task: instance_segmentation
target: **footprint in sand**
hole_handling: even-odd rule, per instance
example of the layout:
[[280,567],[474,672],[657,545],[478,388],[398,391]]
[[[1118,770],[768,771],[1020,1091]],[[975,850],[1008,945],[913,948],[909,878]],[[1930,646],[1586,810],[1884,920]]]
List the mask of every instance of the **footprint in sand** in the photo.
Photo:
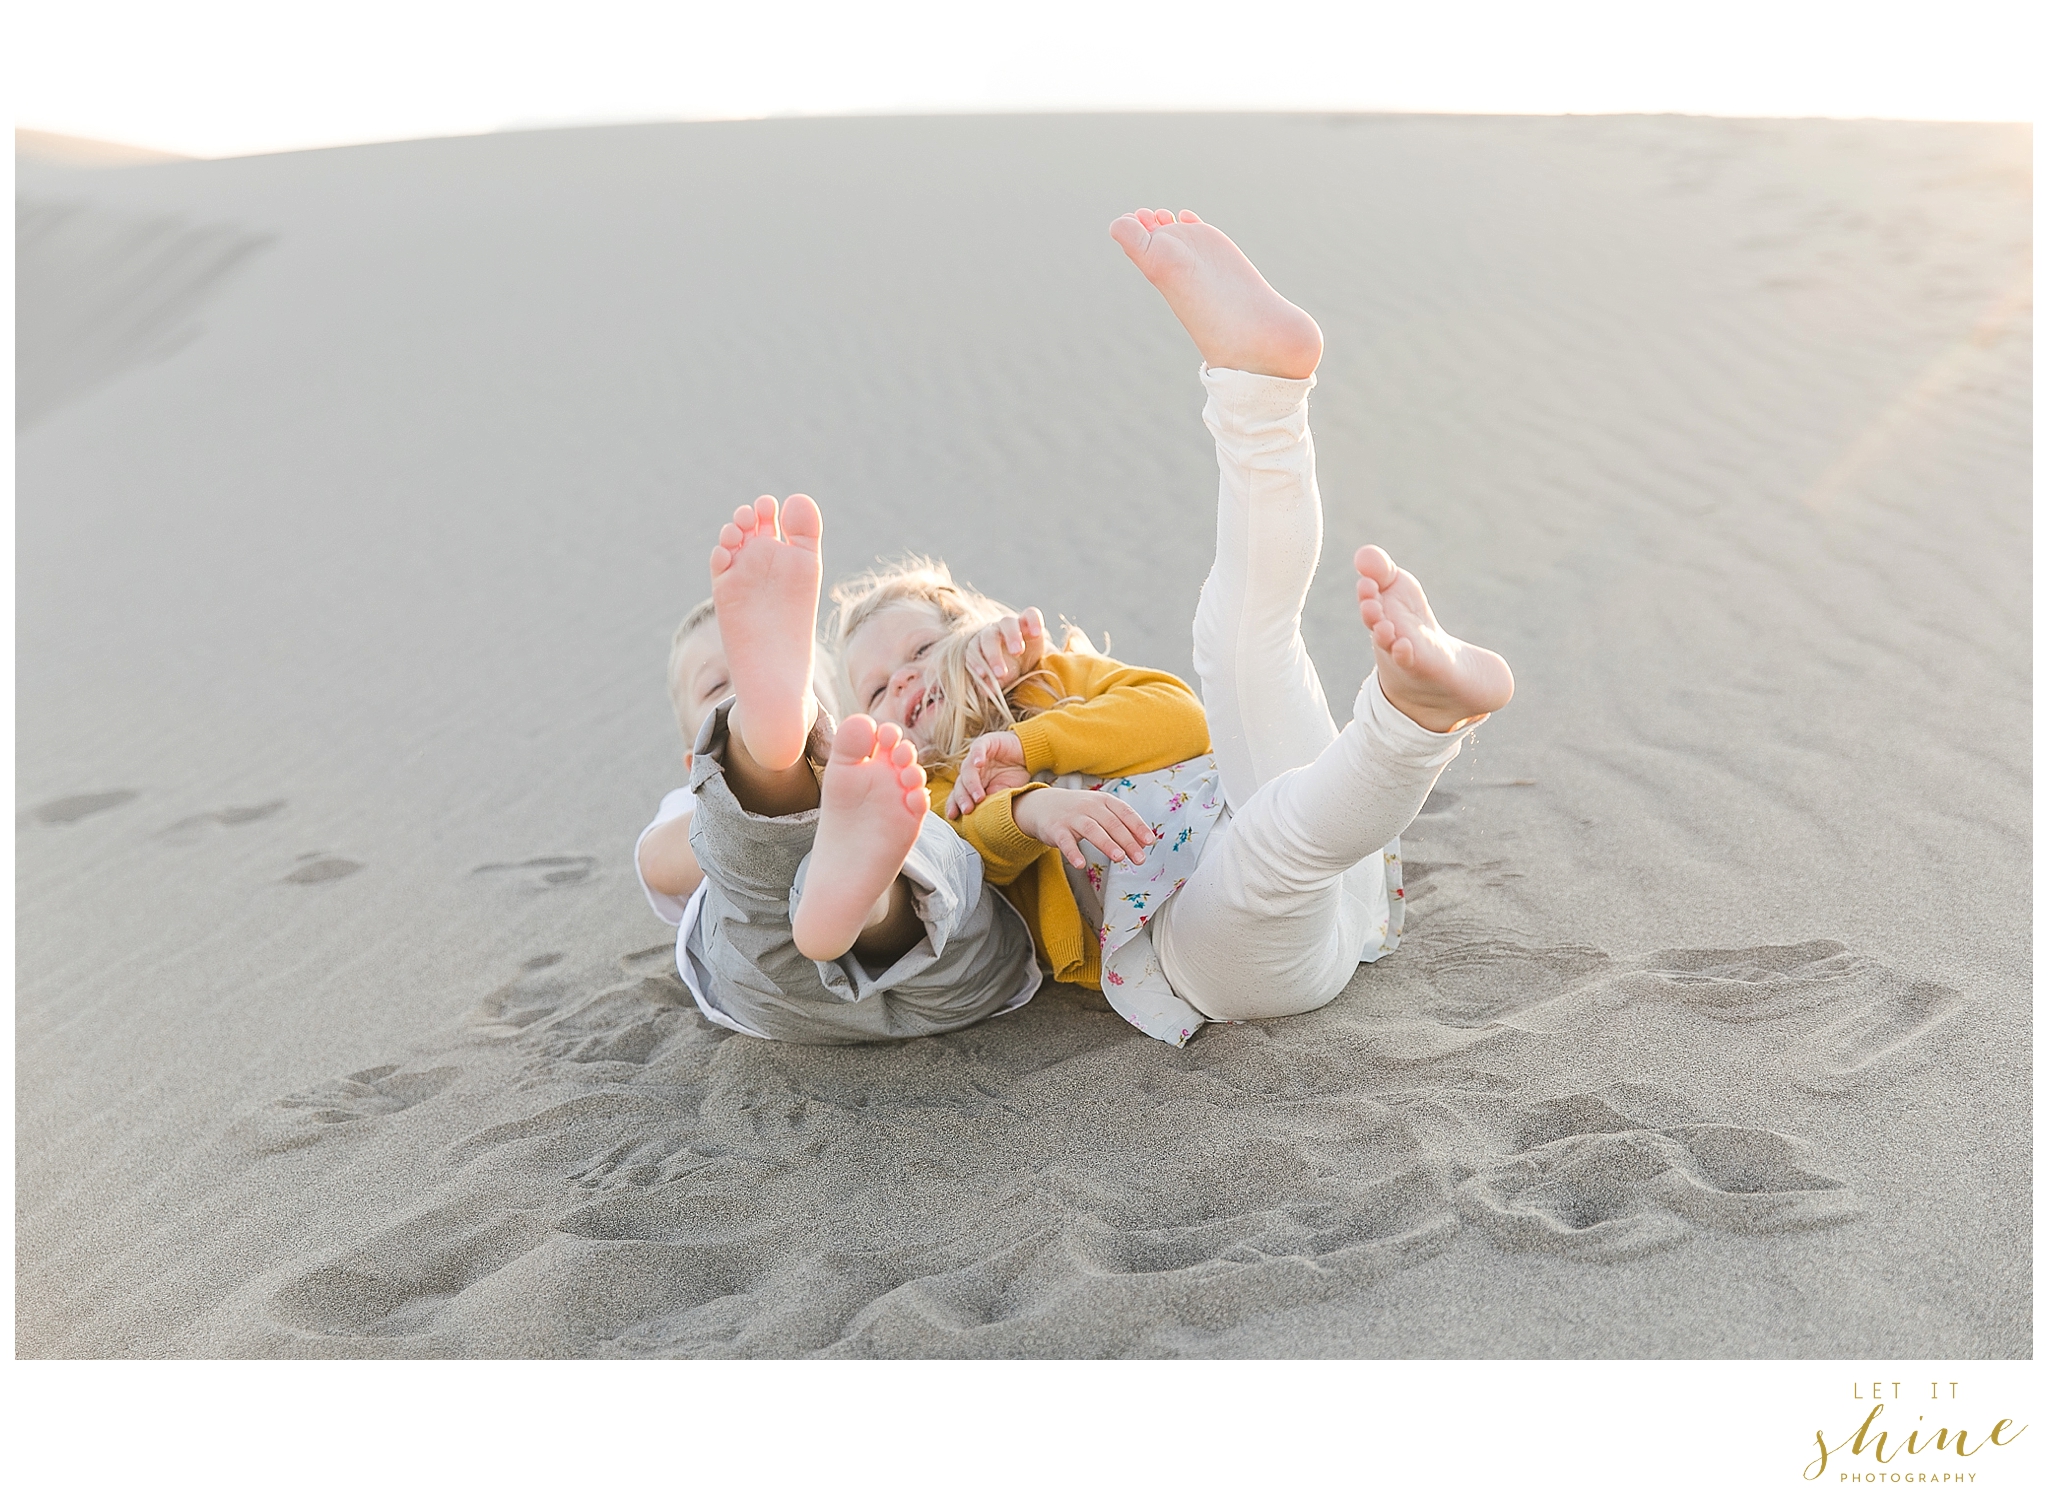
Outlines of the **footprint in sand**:
[[339,1127],[399,1113],[444,1091],[460,1071],[452,1065],[414,1072],[393,1064],[363,1070],[278,1099],[255,1116],[238,1124],[232,1134],[254,1154],[270,1155],[314,1144]]
[[637,977],[654,977],[672,979],[677,977],[676,947],[672,942],[621,955],[618,961],[624,972]]
[[1602,950],[1576,945],[1529,947],[1497,939],[1444,944],[1421,958],[1421,970],[1434,995],[1420,1010],[1439,1025],[1463,1029],[1484,1027],[1505,1020],[1576,988],[1613,968],[1610,959]]
[[1629,1259],[1666,1248],[1705,1228],[1757,1235],[1826,1227],[1862,1213],[1860,1200],[1844,1183],[1806,1169],[1804,1143],[1778,1133],[1713,1122],[1645,1129],[1597,1100],[1586,1098],[1576,1111],[1537,1107],[1528,1121],[1534,1135],[1564,1128],[1572,1133],[1535,1143],[1465,1178],[1456,1193],[1460,1214],[1503,1248],[1606,1261]]
[[470,1194],[394,1223],[357,1248],[285,1283],[269,1300],[270,1313],[283,1324],[317,1335],[397,1340],[433,1332],[452,1299],[530,1252],[553,1233],[552,1215],[508,1208],[494,1193]]
[[17,827],[24,827],[31,820],[48,825],[68,825],[129,802],[139,795],[134,789],[115,789],[108,791],[67,796],[47,801],[27,810],[17,818]]
[[468,1023],[486,1036],[511,1037],[568,1006],[587,990],[572,973],[559,969],[564,956],[559,953],[542,953],[525,961],[517,977],[485,996],[469,1014]]
[[176,845],[189,845],[195,843],[215,829],[237,827],[271,818],[284,811],[288,804],[283,798],[259,804],[221,808],[200,813],[181,819],[161,831],[157,836],[164,842]]
[[316,851],[300,856],[297,866],[280,878],[285,882],[304,885],[324,884],[342,879],[365,868],[362,863],[344,858],[324,855]]
[[597,859],[587,856],[541,856],[517,862],[484,864],[474,868],[473,874],[507,880],[526,889],[546,889],[580,884],[588,880],[596,869]]
[[546,953],[527,960],[518,976],[485,997],[469,1014],[469,1024],[484,1036],[522,1039],[522,1045],[549,1059],[572,1062],[643,1064],[678,1029],[691,1029],[698,1014],[688,992],[674,974],[672,955],[667,974],[644,962],[655,949],[619,960],[632,981],[620,985],[616,970],[563,970],[561,953]]
[[1731,1023],[1789,1021],[1803,1024],[1783,1055],[1786,1067],[1804,1088],[1835,1095],[1871,1080],[1889,1081],[1932,1057],[1942,1023],[1964,1002],[1960,991],[1928,981],[1908,979],[1876,961],[1848,952],[1841,942],[1818,940],[1800,944],[1732,950],[1666,950],[1648,955],[1625,985],[1633,998],[1670,1000],[1714,1019]]
[[546,1057],[571,1062],[645,1064],[678,1029],[691,1030],[698,1013],[680,981],[649,976],[627,984],[603,989],[553,1015],[529,1040]]
[[[1577,944],[1546,948],[1496,941],[1415,946],[1404,967],[1366,971],[1338,1004],[1281,1025],[1216,1028],[1183,1054],[1104,1032],[1053,994],[1003,1022],[945,1037],[860,1049],[780,1048],[716,1030],[697,1016],[664,944],[597,965],[537,952],[471,1012],[472,1039],[499,1038],[520,1083],[501,1113],[431,1152],[442,1173],[431,1200],[351,1250],[338,1245],[267,1305],[274,1328],[416,1353],[1106,1354],[1200,1352],[1208,1331],[1343,1294],[1478,1237],[1516,1253],[1615,1263],[1714,1235],[1745,1239],[1824,1230],[1867,1211],[1858,1186],[1835,1178],[1796,1136],[1732,1120],[1664,1074],[1653,1049],[1612,1082],[1582,1076],[1647,1026],[1712,1042],[1729,1022],[1769,1029],[1792,1079],[1859,1076],[1937,1023],[1955,998],[1827,943],[1614,957]],[[290,1100],[300,1131],[358,1132],[394,1083],[362,1076]]]

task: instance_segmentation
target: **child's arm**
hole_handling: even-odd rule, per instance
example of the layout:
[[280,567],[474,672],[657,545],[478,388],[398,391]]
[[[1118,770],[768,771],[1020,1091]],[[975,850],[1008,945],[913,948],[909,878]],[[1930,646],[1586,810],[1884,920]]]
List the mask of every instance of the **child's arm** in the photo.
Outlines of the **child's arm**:
[[652,828],[640,841],[637,858],[640,876],[650,889],[679,900],[685,900],[694,893],[702,878],[702,872],[690,843],[693,814],[686,812]]
[[1019,785],[1024,771],[1111,776],[1155,770],[1205,753],[1211,748],[1205,713],[1190,689],[1171,674],[1121,665],[1107,658],[1065,654],[1047,657],[1045,669],[1061,686],[1057,695],[1035,683],[1026,690],[1047,697],[1076,697],[1083,701],[1050,708],[1022,722],[1014,732],[996,732],[978,737],[967,754],[943,813],[952,819],[1004,787]]
[[[1048,654],[1043,667],[1060,682],[1060,692],[1047,696],[1082,700],[1050,707],[1019,724],[1014,733],[1024,767],[1052,774],[1121,775],[1156,770],[1206,753],[1212,748],[1203,706],[1188,686],[1169,673],[1121,664],[1105,657],[1074,654]],[[1026,693],[1043,690],[1029,683]]]
[[[1083,839],[1113,856],[1142,862],[1144,849],[1157,838],[1132,807],[1108,793],[1056,788],[1034,783],[990,795],[951,825],[982,857],[986,881],[1006,886],[1039,860],[1048,848],[1058,848],[1077,869],[1085,863],[1078,846]],[[932,801],[940,802],[943,794],[935,789]]]

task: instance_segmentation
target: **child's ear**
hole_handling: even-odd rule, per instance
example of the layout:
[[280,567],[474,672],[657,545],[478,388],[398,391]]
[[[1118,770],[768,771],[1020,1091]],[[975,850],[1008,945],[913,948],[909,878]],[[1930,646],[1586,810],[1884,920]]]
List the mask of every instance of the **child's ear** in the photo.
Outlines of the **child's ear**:
[[683,756],[683,762],[686,773],[693,769],[694,751],[686,751]]

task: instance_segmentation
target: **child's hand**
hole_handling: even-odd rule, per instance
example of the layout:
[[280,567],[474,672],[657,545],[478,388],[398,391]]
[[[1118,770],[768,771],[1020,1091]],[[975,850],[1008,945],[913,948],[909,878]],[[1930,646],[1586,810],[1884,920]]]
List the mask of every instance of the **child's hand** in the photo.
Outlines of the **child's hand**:
[[1106,793],[1041,787],[1011,800],[1012,813],[1020,830],[1040,842],[1058,847],[1071,865],[1079,869],[1087,863],[1078,846],[1083,839],[1116,861],[1143,862],[1145,847],[1156,841],[1156,836],[1129,805]]
[[993,793],[1026,785],[1029,779],[1020,740],[1014,732],[998,731],[979,736],[972,742],[962,761],[959,776],[946,804],[945,817],[954,818],[964,815]]
[[966,650],[967,669],[996,696],[1037,667],[1045,652],[1045,629],[1041,611],[1031,606],[1020,615],[1006,616],[982,628]]

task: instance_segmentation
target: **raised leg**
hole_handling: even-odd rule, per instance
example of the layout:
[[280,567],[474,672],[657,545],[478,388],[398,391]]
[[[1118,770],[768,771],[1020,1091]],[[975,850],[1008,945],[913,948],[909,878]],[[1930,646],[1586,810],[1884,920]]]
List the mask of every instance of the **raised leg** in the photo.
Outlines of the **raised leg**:
[[1194,621],[1194,657],[1229,806],[1242,807],[1271,778],[1313,760],[1337,735],[1321,683],[1299,632],[1300,616],[1320,555],[1322,519],[1306,405],[1323,342],[1313,319],[1273,290],[1228,236],[1190,215],[1140,210],[1116,220],[1110,231],[1187,328],[1205,358],[1205,422],[1215,440],[1219,472],[1215,562],[1205,583]]
[[1183,996],[1216,1019],[1250,1019],[1314,1009],[1341,992],[1369,943],[1389,845],[1412,819],[1470,724],[1506,702],[1513,686],[1504,662],[1441,631],[1415,581],[1373,547],[1358,554],[1361,617],[1373,634],[1378,669],[1353,704],[1352,721],[1339,736],[1298,626],[1320,552],[1322,520],[1306,406],[1323,343],[1312,318],[1276,293],[1227,237],[1193,217],[1142,210],[1115,221],[1111,233],[1166,299],[1204,355],[1205,421],[1216,442],[1219,482],[1216,556],[1195,615],[1194,653],[1231,817],[1212,834],[1198,869],[1153,924],[1153,939],[1169,980]]
[[1413,819],[1440,774],[1462,745],[1465,734],[1428,732],[1389,704],[1374,675],[1360,690],[1351,722],[1315,760],[1270,780],[1210,836],[1195,872],[1153,923],[1153,940],[1165,974],[1177,993],[1215,1020],[1248,1020],[1300,1013],[1326,1004],[1342,990],[1373,940],[1376,906],[1366,900],[1362,882],[1381,870],[1385,849]]
[[793,936],[799,950],[814,960],[830,962],[852,949],[869,967],[886,967],[924,935],[900,872],[929,810],[915,751],[896,725],[879,725],[864,715],[853,715],[838,726],[823,775],[820,820],[803,891],[793,918]]
[[819,787],[803,755],[819,710],[812,685],[816,617],[821,577],[821,515],[811,498],[798,493],[781,506],[769,495],[737,510],[710,557],[712,588],[737,702],[728,718],[729,746],[724,769],[727,782],[743,809],[766,816],[782,816],[819,806]]

